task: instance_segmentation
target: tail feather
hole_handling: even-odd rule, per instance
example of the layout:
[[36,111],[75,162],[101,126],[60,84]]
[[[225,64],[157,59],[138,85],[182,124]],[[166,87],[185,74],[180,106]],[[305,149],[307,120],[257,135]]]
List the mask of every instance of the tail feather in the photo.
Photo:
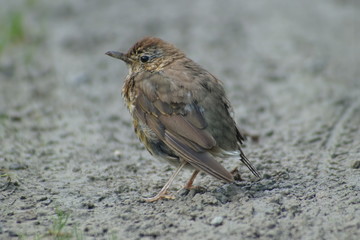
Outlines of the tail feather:
[[242,163],[248,167],[248,168],[256,177],[261,178],[261,175],[260,174],[247,158],[243,152],[240,148],[239,146],[240,156]]

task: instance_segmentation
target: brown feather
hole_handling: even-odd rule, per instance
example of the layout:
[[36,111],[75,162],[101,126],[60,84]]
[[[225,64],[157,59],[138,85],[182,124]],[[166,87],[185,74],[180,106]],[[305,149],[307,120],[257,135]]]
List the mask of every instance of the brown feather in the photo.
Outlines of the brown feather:
[[200,129],[205,129],[208,125],[206,122],[206,121],[198,106],[194,104],[190,104],[192,105],[187,105],[185,108],[189,108],[189,106],[191,106],[191,109],[186,112],[186,116],[185,117],[186,121],[190,123],[196,127]]
[[185,120],[183,116],[179,115],[166,116],[162,115],[159,118],[160,122],[164,125],[167,131],[176,133],[182,136],[189,141],[191,141],[197,144],[205,149],[210,149],[216,145],[216,141],[215,140],[206,130],[202,130],[197,128],[193,125]]
[[165,103],[160,100],[157,100],[153,102],[154,105],[162,114],[169,115],[173,113],[173,109],[171,108],[170,104]]
[[195,122],[199,127],[203,128],[207,124],[200,113],[191,113],[191,111],[196,111],[197,107],[188,108],[186,112],[189,113],[185,116],[178,114],[166,115],[170,113],[170,109],[158,99],[156,105],[151,102],[144,92],[140,92],[135,104],[134,112],[139,119],[145,122],[147,125],[156,135],[160,139],[181,157],[197,169],[205,172],[219,179],[227,181],[233,181],[232,175],[219,163],[215,159],[212,155],[206,152],[207,149],[210,149],[216,146],[216,142],[209,132],[204,129],[199,129],[190,122]]
[[152,115],[159,116],[160,114],[158,110],[157,110],[153,104],[145,94],[141,93],[140,93],[136,99],[135,106],[139,106],[144,112],[154,114]]
[[232,175],[219,163],[207,152],[196,152],[191,148],[185,145],[180,142],[170,133],[166,131],[165,134],[165,141],[167,144],[169,146],[179,154],[184,160],[188,162],[194,167],[199,170],[203,171],[221,180],[229,182],[233,182],[234,180]]

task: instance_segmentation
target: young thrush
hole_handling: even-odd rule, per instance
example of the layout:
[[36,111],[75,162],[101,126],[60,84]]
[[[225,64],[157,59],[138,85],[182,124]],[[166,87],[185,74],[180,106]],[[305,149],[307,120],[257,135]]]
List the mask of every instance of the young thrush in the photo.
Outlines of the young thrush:
[[180,171],[185,166],[190,167],[194,172],[185,187],[189,189],[198,173],[202,171],[218,179],[228,182],[234,182],[234,176],[216,160],[225,157],[238,156],[256,177],[261,176],[245,156],[240,147],[244,139],[230,114],[232,110],[230,103],[226,96],[221,82],[209,72],[190,59],[186,57],[184,53],[171,44],[155,37],[147,37],[137,42],[127,53],[108,51],[106,55],[122,60],[127,64],[129,71],[122,89],[123,97],[132,116],[135,133],[153,156],[166,160],[177,167],[170,179],[156,196],[145,200],[151,202],[164,198],[173,199],[174,197],[167,194],[167,190]]

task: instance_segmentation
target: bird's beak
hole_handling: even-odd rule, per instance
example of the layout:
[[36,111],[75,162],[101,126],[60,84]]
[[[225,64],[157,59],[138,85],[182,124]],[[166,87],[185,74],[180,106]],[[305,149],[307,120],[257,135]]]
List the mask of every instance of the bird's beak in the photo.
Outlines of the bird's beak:
[[120,52],[114,51],[109,51],[105,53],[107,55],[121,60],[128,64],[131,64],[131,60],[126,56],[126,54]]

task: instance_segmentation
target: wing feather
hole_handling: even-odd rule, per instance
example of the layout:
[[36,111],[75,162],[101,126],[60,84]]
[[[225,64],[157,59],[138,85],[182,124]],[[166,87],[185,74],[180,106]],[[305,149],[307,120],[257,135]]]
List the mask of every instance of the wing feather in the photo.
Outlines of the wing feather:
[[165,131],[165,143],[172,149],[179,154],[181,158],[188,162],[194,167],[207,173],[221,180],[229,182],[233,182],[234,180],[233,176],[218,162],[207,152],[197,152],[193,149],[187,145],[183,144],[173,135],[169,132]]
[[179,135],[180,135],[189,141],[193,141],[192,142],[197,144],[201,147],[205,149],[209,149],[213,148],[216,144],[215,140],[208,131],[200,129],[196,127],[185,119],[184,117],[180,115],[175,115],[167,116],[161,115],[163,116],[159,116],[159,120],[169,132],[173,132]]
[[185,160],[195,168],[205,172],[219,179],[229,182],[234,181],[233,177],[207,150],[216,146],[216,142],[212,135],[206,130],[206,122],[196,105],[187,107],[181,111],[175,112],[168,103],[164,103],[157,99],[155,101],[151,101],[143,92],[139,92],[134,108],[134,114],[150,128],[156,135],[162,141],[181,158]]

